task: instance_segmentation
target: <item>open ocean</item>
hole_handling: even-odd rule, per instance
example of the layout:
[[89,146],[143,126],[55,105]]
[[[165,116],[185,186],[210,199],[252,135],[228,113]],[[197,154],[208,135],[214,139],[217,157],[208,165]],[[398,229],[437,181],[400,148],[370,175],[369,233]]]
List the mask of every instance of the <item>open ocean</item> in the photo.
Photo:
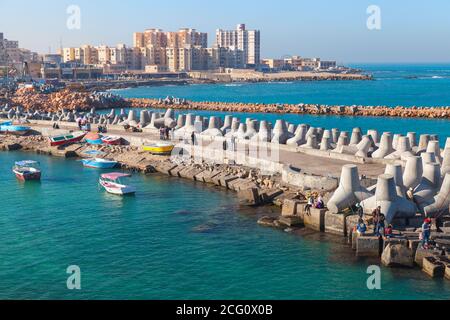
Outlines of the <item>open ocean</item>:
[[[0,212],[0,299],[388,299],[450,299],[450,281],[430,279],[418,269],[406,270],[382,268],[382,289],[372,291],[367,288],[367,267],[377,261],[356,258],[353,251],[341,239],[304,231],[294,234],[258,226],[256,222],[260,216],[271,213],[274,208],[247,209],[239,206],[234,193],[184,180],[157,175],[134,175],[130,183],[139,189],[134,197],[121,198],[109,195],[98,188],[99,170],[82,168],[81,162],[19,152],[0,152],[0,193],[2,208]],[[380,78],[372,82],[332,82],[268,84],[256,84],[142,88],[117,91],[126,96],[164,97],[170,95],[198,100],[351,104],[450,105],[450,66],[396,66],[370,66]],[[357,125],[367,128],[375,125],[395,131],[411,131],[437,133],[443,138],[450,135],[449,121],[431,120],[299,116],[298,121],[323,123],[324,127],[350,128]],[[40,183],[23,183],[16,180],[11,170],[14,160],[33,159],[41,162],[43,177]],[[73,291],[66,289],[66,267],[77,264],[81,270],[81,290]],[[405,74],[416,74],[418,79],[406,79]]]

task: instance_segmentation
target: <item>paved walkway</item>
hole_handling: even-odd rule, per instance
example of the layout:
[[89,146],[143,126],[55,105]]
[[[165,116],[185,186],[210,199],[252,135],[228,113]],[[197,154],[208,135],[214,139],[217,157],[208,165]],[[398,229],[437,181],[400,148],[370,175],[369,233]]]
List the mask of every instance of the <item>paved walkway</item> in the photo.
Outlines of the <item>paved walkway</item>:
[[[284,150],[279,150],[279,154],[280,162],[284,164],[290,164],[306,173],[324,176],[340,177],[341,169],[343,165],[351,163],[352,162],[310,155],[299,152],[292,152]],[[385,168],[384,164],[369,164],[353,163],[358,166],[359,174],[374,178],[383,173]],[[144,138],[150,140],[159,141],[159,134],[131,132],[125,132],[122,130],[115,130],[111,129],[107,134],[121,136],[125,138],[128,137]],[[32,124],[31,127],[38,128],[48,128],[48,126],[35,124]],[[60,127],[64,130],[73,129],[65,126]],[[178,143],[178,139],[177,141],[171,141],[175,144]]]

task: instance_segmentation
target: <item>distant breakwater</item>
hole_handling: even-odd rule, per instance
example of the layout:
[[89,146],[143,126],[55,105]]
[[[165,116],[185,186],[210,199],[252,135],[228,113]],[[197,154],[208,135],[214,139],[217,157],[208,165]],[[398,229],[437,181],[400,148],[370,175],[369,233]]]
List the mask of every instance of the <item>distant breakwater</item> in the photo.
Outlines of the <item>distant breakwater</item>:
[[444,119],[450,119],[450,107],[407,107],[399,106],[395,107],[379,106],[336,106],[312,104],[274,104],[252,103],[214,102],[209,101],[201,102],[186,101],[182,103],[175,103],[160,99],[145,99],[131,98],[126,100],[132,108],[145,108],[164,109],[169,107],[174,109],[195,111],[197,110],[223,112],[254,113],[296,114],[323,115],[346,116],[361,116],[384,117],[417,118]]

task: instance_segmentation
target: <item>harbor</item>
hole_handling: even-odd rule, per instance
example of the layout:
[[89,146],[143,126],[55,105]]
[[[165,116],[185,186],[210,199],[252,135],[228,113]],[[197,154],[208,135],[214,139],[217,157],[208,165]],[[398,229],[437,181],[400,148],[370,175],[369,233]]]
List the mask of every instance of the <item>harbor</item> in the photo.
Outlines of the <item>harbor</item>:
[[[29,151],[67,158],[92,158],[92,152],[101,153],[100,158],[116,162],[123,170],[181,178],[192,182],[215,186],[236,194],[237,202],[242,206],[269,208],[270,215],[261,215],[254,222],[263,227],[271,227],[293,233],[305,229],[338,237],[355,256],[376,259],[386,267],[421,268],[431,277],[444,278],[448,272],[448,253],[441,256],[450,239],[448,194],[450,147],[449,138],[441,149],[439,140],[447,138],[431,134],[417,136],[413,131],[406,135],[378,132],[375,128],[363,133],[360,128],[354,128],[351,132],[313,127],[307,124],[291,124],[278,119],[275,124],[250,119],[241,119],[231,116],[205,118],[191,114],[176,114],[172,108],[163,113],[142,110],[138,115],[132,108],[128,114],[118,113],[113,109],[108,113],[98,113],[93,109],[86,113],[60,113],[59,119],[74,119],[71,121],[27,120],[29,134],[21,136],[7,134],[3,136],[0,149]],[[86,118],[91,127],[106,126],[108,138],[120,137],[121,145],[102,144],[101,133],[90,136],[90,144],[82,141],[85,134],[77,141],[52,147],[48,137],[77,137],[80,116]],[[394,226],[390,237],[376,236],[371,214],[379,203],[387,224]],[[424,250],[420,244],[421,226],[426,215],[433,219],[432,246]],[[362,235],[356,232],[360,219],[355,206],[360,203],[363,207],[367,229]],[[323,199],[325,206],[319,209],[306,207],[311,196]],[[162,155],[150,153],[165,144],[174,146],[168,154]],[[162,144],[161,128],[171,129]],[[411,189],[414,193],[414,199],[407,200],[406,193]],[[119,120],[119,124],[108,124],[112,120]],[[93,143],[98,139],[101,144]]]

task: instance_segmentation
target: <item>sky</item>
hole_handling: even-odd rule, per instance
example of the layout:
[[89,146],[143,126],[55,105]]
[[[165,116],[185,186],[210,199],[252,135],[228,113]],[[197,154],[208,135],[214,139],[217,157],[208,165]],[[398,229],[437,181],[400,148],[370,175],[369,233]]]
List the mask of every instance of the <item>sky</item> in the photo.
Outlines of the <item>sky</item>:
[[[8,40],[19,40],[20,46],[42,53],[55,52],[62,41],[63,47],[78,46],[84,44],[101,45],[132,44],[132,33],[150,28],[160,28],[170,32],[186,26],[208,33],[209,46],[214,43],[216,29],[234,29],[237,24],[245,23],[248,29],[261,29],[261,54],[263,58],[274,58],[292,55],[336,60],[341,63],[386,62],[450,62],[450,0],[309,0],[228,0],[224,1],[210,0],[129,0],[125,1],[113,0],[0,0],[0,30]],[[367,9],[371,4],[380,7],[381,30],[369,30],[367,26],[368,14]],[[70,15],[65,11],[71,4],[80,7],[80,29],[67,29],[67,21]]]

